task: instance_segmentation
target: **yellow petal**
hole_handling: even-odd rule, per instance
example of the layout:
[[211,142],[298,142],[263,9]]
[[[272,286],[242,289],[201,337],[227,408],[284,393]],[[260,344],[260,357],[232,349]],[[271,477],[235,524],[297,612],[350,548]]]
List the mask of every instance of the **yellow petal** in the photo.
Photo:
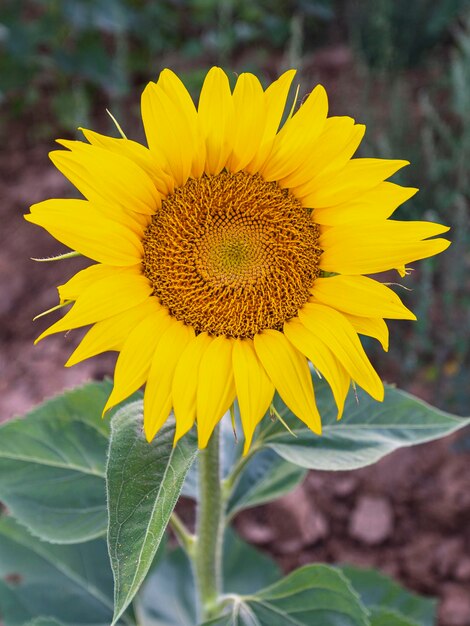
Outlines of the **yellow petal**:
[[[332,130],[328,137],[322,134],[318,143],[319,152],[313,155],[319,162],[318,173],[325,175],[330,172],[340,171],[348,162],[353,156],[357,150],[364,136],[366,129],[365,125],[361,124],[354,124],[349,131],[341,133],[339,128]],[[343,117],[333,117],[328,120],[337,125],[339,121]],[[329,146],[334,142],[336,146]]]
[[323,232],[320,238],[320,245],[323,250],[321,258],[321,269],[327,272],[333,272],[343,274],[368,274],[377,273],[400,267],[413,261],[435,255],[446,249],[451,244],[448,240],[439,238],[422,241],[420,240],[437,235],[447,231],[448,227],[428,222],[404,222],[388,220],[380,223],[373,223],[357,224],[353,230],[349,225],[332,227]]
[[333,117],[326,120],[323,131],[310,151],[307,159],[298,167],[296,171],[280,182],[281,186],[291,188],[293,193],[297,195],[297,188],[302,186],[312,181],[322,173],[342,169],[353,155],[362,140],[366,127],[362,125],[354,125],[354,119],[347,117]]
[[243,72],[238,78],[233,94],[234,115],[233,126],[233,150],[228,160],[227,166],[230,171],[236,172],[242,169],[253,159],[257,152],[263,136],[266,116],[265,105],[265,96],[261,84],[255,75]]
[[384,318],[416,320],[416,316],[403,304],[397,294],[385,285],[365,276],[354,276],[339,275],[331,277],[316,279],[311,292],[315,300],[338,310],[358,316]]
[[143,121],[148,144],[151,152],[158,156],[163,155],[168,170],[172,175],[177,186],[183,186],[191,173],[194,159],[197,159],[196,150],[197,118],[195,109],[192,101],[182,97],[182,93],[174,79],[175,75],[167,72],[163,74],[162,82],[165,86],[166,90],[162,88],[161,82],[148,84],[142,95],[141,104]]
[[168,69],[164,69],[160,74],[158,82],[158,86],[168,95],[174,105],[187,122],[188,134],[186,141],[190,141],[192,146],[192,168],[191,173],[194,178],[201,177],[204,171],[205,159],[205,141],[201,130],[196,108],[190,95],[183,83],[175,73]]
[[149,149],[137,142],[128,139],[111,137],[97,133],[88,129],[80,128],[85,137],[90,144],[106,149],[119,155],[123,155],[136,163],[151,178],[159,192],[164,195],[172,192],[174,188],[174,180],[164,171],[165,163],[164,159],[153,153]]
[[260,170],[260,172],[267,181],[276,181],[284,179],[295,171],[308,157],[324,126],[328,109],[328,102],[326,92],[322,86],[318,85],[299,109],[284,125],[277,135],[270,155]]
[[[83,204],[76,206],[80,207],[88,206],[88,210],[93,212],[97,215],[118,223],[126,227],[137,235],[141,239],[145,230],[151,221],[152,216],[136,212],[129,208],[120,207],[111,202],[109,203],[85,200],[72,200],[77,203],[80,202]],[[61,202],[68,202],[68,199],[57,199]],[[40,207],[43,203],[38,203],[36,207]],[[52,200],[47,200],[43,202],[49,202]]]
[[170,414],[172,404],[172,386],[174,373],[178,362],[182,354],[194,338],[194,330],[172,317],[171,324],[161,336],[155,350],[146,386],[144,398],[144,428],[147,440],[151,442]]
[[254,174],[258,173],[268,157],[270,153],[282,119],[292,81],[297,71],[291,69],[282,74],[280,78],[273,82],[266,90],[264,95],[265,103],[264,107],[265,115],[263,135],[259,146],[257,152],[250,163],[246,165],[244,169],[249,173]]
[[206,447],[216,425],[232,404],[235,398],[235,390],[232,360],[232,350],[234,341],[223,336],[217,336],[205,350],[200,363],[197,394],[197,417],[199,448]]
[[225,73],[219,67],[213,67],[206,76],[201,91],[198,109],[199,118],[206,141],[206,163],[205,170],[207,174],[217,175],[225,166],[232,149],[233,127],[233,119],[234,113],[232,96],[228,79]]
[[350,200],[337,205],[319,208],[315,208],[314,217],[316,223],[332,226],[336,225],[367,222],[389,218],[398,207],[417,193],[418,189],[409,187],[403,187],[385,180],[375,187]]
[[290,343],[283,333],[273,330],[266,330],[254,337],[254,346],[258,357],[277,391],[285,403],[299,419],[303,421],[309,428],[317,434],[321,434],[321,419],[316,406],[312,381],[306,358]]
[[161,203],[161,197],[153,182],[143,169],[130,159],[124,156],[99,147],[75,141],[77,148],[70,152],[60,150],[51,152],[49,156],[55,165],[77,188],[87,199],[98,203],[113,204],[126,210],[130,210],[147,215],[152,215]]
[[299,318],[302,324],[326,344],[353,379],[375,399],[381,401],[384,395],[383,383],[372,366],[351,323],[340,313],[328,307],[319,304],[307,303],[299,312]]
[[105,264],[114,265],[134,265],[140,262],[143,254],[143,249],[141,239],[135,231],[135,223],[132,229],[122,220],[113,220],[103,216],[84,200],[66,199],[51,199],[31,206],[31,214],[25,215],[26,220],[42,227],[54,237],[69,247],[88,257]]
[[151,220],[151,216],[137,213],[130,209],[128,210],[111,203],[91,201],[80,199],[49,199],[32,205],[31,209],[37,212],[46,211],[49,207],[59,209],[61,203],[64,207],[68,205],[75,206],[77,212],[87,211],[91,215],[95,215],[119,224],[126,227],[137,235],[141,240],[143,233]]
[[76,302],[66,315],[46,330],[36,339],[35,343],[52,334],[88,325],[115,315],[142,303],[149,297],[152,291],[152,287],[147,279],[139,273],[127,270],[118,272],[95,282],[82,292]]
[[196,417],[196,408],[199,368],[202,357],[205,351],[212,341],[212,338],[205,332],[201,333],[190,342],[182,354],[175,369],[172,386],[173,408],[176,420],[175,443],[192,428]]
[[86,359],[107,351],[120,351],[128,337],[135,327],[146,317],[151,314],[154,307],[154,298],[148,298],[145,302],[102,321],[95,323],[85,335],[80,343],[65,364],[66,368],[72,366]]
[[240,410],[241,420],[245,437],[244,454],[248,452],[256,427],[266,412],[272,400],[274,393],[274,386],[260,362],[256,354],[252,340],[248,339],[244,340],[239,339],[234,342],[233,351],[233,367],[237,397]]
[[132,329],[124,343],[116,363],[113,389],[103,411],[104,413],[140,388],[146,380],[156,348],[162,336],[171,323],[171,318],[166,309],[159,304],[157,300],[152,298],[152,309],[139,324]]
[[370,318],[343,313],[346,318],[350,322],[357,333],[377,339],[381,344],[385,352],[387,352],[389,347],[389,333],[388,328],[384,320],[380,318]]
[[331,351],[325,343],[316,335],[311,332],[300,322],[298,318],[295,318],[284,325],[284,333],[291,343],[312,362],[313,366],[323,375],[328,382],[332,390],[334,398],[338,408],[337,419],[340,419],[343,413],[345,400],[350,386],[350,377]]
[[349,161],[341,170],[332,172],[328,171],[321,174],[313,180],[305,184],[302,188],[297,187],[295,191],[296,196],[300,198],[305,206],[313,208],[325,207],[342,203],[350,200],[372,188],[391,176],[400,169],[409,164],[409,161],[365,158],[357,158]]
[[[80,294],[91,285],[98,280],[110,276],[124,269],[114,266],[110,266],[102,264],[94,264],[78,272],[64,284],[57,287],[61,304],[62,302],[70,300],[77,300]],[[137,272],[138,268],[136,267],[132,269]]]

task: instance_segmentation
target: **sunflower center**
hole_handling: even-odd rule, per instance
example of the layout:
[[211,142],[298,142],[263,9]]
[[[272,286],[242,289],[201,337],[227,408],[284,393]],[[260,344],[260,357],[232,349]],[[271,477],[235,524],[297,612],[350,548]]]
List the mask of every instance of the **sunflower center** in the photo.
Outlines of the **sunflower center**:
[[242,338],[251,337],[267,328],[281,330],[284,322],[294,317],[309,297],[309,291],[318,275],[321,250],[318,244],[319,230],[310,213],[288,190],[282,189],[274,182],[267,182],[259,175],[251,175],[245,172],[231,173],[225,171],[217,175],[191,179],[163,201],[161,209],[154,215],[144,237],[143,271],[153,285],[154,294],[175,318],[194,327],[196,331]]
[[255,220],[248,220],[239,215],[235,215],[230,220],[222,219],[212,224],[212,228],[204,234],[197,246],[199,252],[196,262],[200,275],[209,282],[221,285],[242,286],[254,283],[269,270],[269,260],[266,253],[267,249],[262,236],[262,224]]

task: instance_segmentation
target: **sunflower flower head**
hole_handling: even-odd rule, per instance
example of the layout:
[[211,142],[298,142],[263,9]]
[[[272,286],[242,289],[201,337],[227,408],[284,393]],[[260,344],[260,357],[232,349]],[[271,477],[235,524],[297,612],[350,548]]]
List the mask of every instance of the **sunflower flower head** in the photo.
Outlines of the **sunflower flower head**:
[[450,242],[436,237],[449,229],[436,223],[389,220],[395,209],[418,191],[386,181],[407,161],[363,158],[353,158],[366,129],[349,117],[329,117],[326,91],[318,85],[282,125],[288,94],[295,72],[289,70],[264,90],[254,74],[240,74],[232,93],[227,76],[220,68],[212,68],[205,78],[197,109],[179,77],[165,69],[156,83],[149,83],[142,96],[142,116],[148,147],[124,138],[116,139],[83,129],[86,141],[59,141],[66,149],[50,153],[55,166],[76,186],[85,199],[51,199],[32,206],[26,219],[47,229],[55,238],[95,262],[58,288],[61,303],[74,302],[69,312],[37,338],[83,326],[92,325],[66,364],[72,365],[106,350],[118,351],[113,390],[104,410],[116,405],[144,384],[144,430],[151,442],[173,409],[176,421],[175,442],[197,423],[199,447],[205,447],[218,421],[237,398],[247,451],[256,427],[269,408],[276,390],[293,413],[316,433],[321,434],[321,418],[316,406],[309,362],[328,380],[340,415],[352,380],[378,400],[383,400],[383,384],[365,354],[358,334],[375,337],[388,349],[386,318],[416,319],[389,287],[365,275],[396,269],[403,275],[408,263],[443,252]]

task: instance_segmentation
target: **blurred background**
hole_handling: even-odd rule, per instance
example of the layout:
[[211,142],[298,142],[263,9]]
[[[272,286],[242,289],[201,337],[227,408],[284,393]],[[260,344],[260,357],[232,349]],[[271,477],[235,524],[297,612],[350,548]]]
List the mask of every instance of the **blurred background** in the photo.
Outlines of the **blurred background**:
[[[394,180],[422,190],[394,215],[398,218],[440,221],[451,226],[452,248],[436,258],[415,263],[411,276],[388,275],[407,305],[418,314],[418,322],[390,322],[391,350],[385,355],[371,339],[366,348],[383,378],[450,412],[470,414],[470,7],[468,0],[171,0],[2,0],[0,8],[0,420],[25,411],[46,396],[87,379],[112,374],[113,356],[97,358],[69,370],[62,367],[81,333],[52,337],[34,348],[31,341],[50,321],[43,318],[32,324],[32,316],[56,304],[56,288],[83,265],[77,259],[43,265],[29,260],[63,252],[61,245],[22,219],[30,204],[51,197],[70,197],[74,191],[46,158],[57,137],[78,137],[78,125],[116,135],[106,108],[118,119],[129,138],[144,139],[139,116],[140,90],[166,66],[180,74],[196,98],[207,68],[218,63],[232,76],[242,71],[257,72],[265,86],[288,67],[296,67],[303,96],[319,81],[327,88],[333,115],[350,115],[369,127],[359,155],[406,159],[412,162]],[[383,462],[378,468],[343,476],[311,476],[303,487],[306,505],[286,506],[281,517],[275,505],[247,514],[238,523],[247,537],[275,552],[287,568],[312,559],[343,560],[379,566],[419,591],[439,595],[442,600],[441,621],[444,626],[470,626],[470,481],[468,470],[469,436],[408,451]],[[290,532],[263,522],[291,515]],[[383,531],[367,534],[368,527]]]

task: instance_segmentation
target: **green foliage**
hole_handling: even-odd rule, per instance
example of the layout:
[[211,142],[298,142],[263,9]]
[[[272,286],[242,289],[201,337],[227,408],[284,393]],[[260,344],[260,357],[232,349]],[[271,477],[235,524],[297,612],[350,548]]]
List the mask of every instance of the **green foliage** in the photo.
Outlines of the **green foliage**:
[[306,474],[305,470],[286,461],[272,450],[263,450],[252,458],[242,472],[229,500],[227,508],[227,514],[230,518],[240,511],[249,508],[274,500],[289,492],[296,486],[302,482]]
[[205,622],[203,626],[253,626],[257,624],[264,626],[310,626],[316,623],[325,626],[370,626],[368,612],[359,601],[358,597],[344,576],[333,568],[323,565],[312,565],[303,567],[269,587],[248,596],[236,596],[227,600],[228,611],[221,617]]
[[162,428],[154,441],[150,445],[146,440],[142,430],[143,418],[141,401],[124,406],[113,419],[107,471],[108,514],[109,518],[108,537],[109,550],[115,581],[115,604],[113,625],[117,621],[131,601],[142,583],[151,565],[179,495],[186,475],[196,456],[197,446],[195,438],[188,434],[173,448],[174,426],[170,421]]
[[2,579],[0,587],[0,610],[5,626],[20,626],[30,619],[42,616],[49,616],[74,626],[88,625],[99,626],[109,626],[113,611],[112,574],[107,555],[106,543],[100,539],[85,543],[70,545],[56,545],[40,541],[9,517],[2,517],[0,521],[0,575]]
[[[111,384],[91,384],[48,401],[23,419],[3,425],[0,445],[3,480],[0,484],[13,516],[0,518],[0,613],[6,626],[20,626],[33,619],[31,626],[103,626],[111,623],[134,624],[133,611],[143,626],[193,626],[200,619],[191,564],[195,539],[185,544],[188,554],[179,549],[166,554],[162,541],[172,512],[197,452],[195,434],[189,434],[173,448],[174,427],[170,420],[152,444],[147,443],[142,432],[142,401],[127,403],[113,416],[106,474],[108,499],[108,547],[102,538],[85,541],[103,529],[96,520],[86,526],[87,495],[93,498],[93,507],[101,511],[105,505],[103,475],[109,426],[99,417]],[[442,436],[464,426],[469,420],[454,418],[396,390],[389,388],[383,404],[373,402],[362,394],[348,399],[344,421],[336,424],[333,400],[325,382],[316,383],[318,405],[325,418],[325,435],[321,439],[307,432],[277,398],[276,408],[297,435],[296,439],[278,422],[265,421],[249,457],[241,457],[242,444],[234,442],[230,426],[224,427],[224,522],[238,511],[281,495],[300,482],[305,472],[297,466],[337,469],[367,465],[396,448]],[[435,609],[434,603],[407,592],[386,577],[348,567],[337,570],[323,565],[307,566],[282,579],[277,565],[227,530],[224,544],[223,595],[217,609],[222,614],[205,625],[243,624],[267,626],[320,623],[324,626],[389,626],[432,626]],[[79,487],[94,467],[99,481],[89,492]],[[48,504],[42,517],[38,511],[42,500]],[[19,521],[47,540],[33,536]]]
[[[150,575],[136,598],[136,614],[140,623],[151,626],[195,626],[198,614],[195,583],[190,560],[181,548],[170,551]],[[225,594],[249,594],[280,579],[281,573],[276,563],[269,557],[261,553],[242,540],[233,531],[227,530],[224,543],[223,584]]]
[[67,543],[85,541],[105,533],[107,521],[104,478],[109,429],[109,419],[101,420],[101,411],[111,390],[111,383],[89,384],[48,401],[22,418],[4,423],[0,428],[0,499],[5,503],[16,518],[42,539],[60,543]]
[[466,5],[465,0],[442,0],[438,3],[431,0],[372,0],[365,0],[361,2],[349,2],[347,6],[351,34],[354,42],[366,61],[369,67],[388,70],[414,66],[422,61],[424,55],[447,35],[456,18]]
[[311,469],[330,470],[349,470],[370,465],[396,449],[440,438],[464,427],[470,423],[470,418],[464,419],[440,411],[411,395],[387,385],[384,403],[376,402],[360,389],[356,394],[351,390],[346,401],[343,419],[339,422],[335,420],[336,410],[328,387],[324,381],[315,381],[316,397],[319,410],[323,418],[323,433],[321,437],[315,435],[287,409],[278,398],[275,402],[277,409],[294,434],[290,434],[280,422],[261,430],[259,445],[268,446],[289,462]]
[[402,614],[398,614],[397,612],[385,609],[377,609],[372,612],[371,617],[371,626],[418,626],[417,622],[406,617]]
[[[355,592],[342,574],[330,567],[319,565],[304,567],[283,579],[273,560],[261,554],[230,532],[225,541],[223,616],[204,623],[219,626],[231,624],[269,626],[320,623],[324,626],[369,626],[368,612],[361,604]],[[189,559],[180,548],[170,552],[149,577],[136,600],[136,613],[140,622],[154,626],[192,626],[197,623],[197,612],[194,580]]]
[[[371,610],[372,620],[372,626],[402,626],[428,626],[435,626],[436,600],[422,597],[407,591],[390,578],[371,569],[361,569],[350,566],[345,566],[340,569],[359,594],[364,605]],[[396,622],[390,621],[396,618]]]
[[[287,493],[302,481],[306,474],[305,470],[287,462],[274,452],[270,450],[264,450],[250,458],[244,466],[238,469],[243,446],[242,442],[236,443],[230,419],[224,419],[221,423],[221,473],[223,480],[223,488],[228,499],[226,513],[229,519],[242,510],[256,506],[276,499]],[[194,463],[190,468],[181,494],[198,501],[198,464]],[[232,474],[237,465],[236,476]],[[241,428],[237,419],[237,429]]]
[[256,549],[244,541],[231,529],[227,528],[224,541],[223,586],[224,593],[229,594],[249,595],[266,586],[273,584],[281,579],[282,574],[280,568],[272,558]]
[[196,590],[190,560],[182,548],[170,551],[154,570],[150,574],[135,599],[135,609],[139,623],[150,626],[192,626],[197,623]]

